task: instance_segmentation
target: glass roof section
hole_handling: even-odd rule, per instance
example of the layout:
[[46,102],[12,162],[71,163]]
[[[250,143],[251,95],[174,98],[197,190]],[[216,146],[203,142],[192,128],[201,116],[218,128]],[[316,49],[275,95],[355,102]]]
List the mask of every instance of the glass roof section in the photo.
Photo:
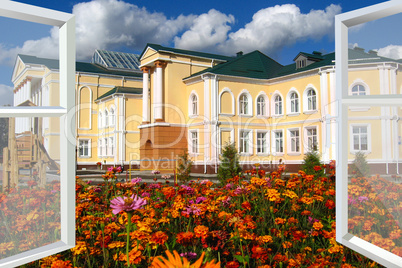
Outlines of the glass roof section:
[[108,68],[130,69],[135,70],[139,70],[140,63],[139,60],[139,55],[130,53],[117,52],[104,50],[96,50],[92,58],[92,63],[94,63],[102,65]]

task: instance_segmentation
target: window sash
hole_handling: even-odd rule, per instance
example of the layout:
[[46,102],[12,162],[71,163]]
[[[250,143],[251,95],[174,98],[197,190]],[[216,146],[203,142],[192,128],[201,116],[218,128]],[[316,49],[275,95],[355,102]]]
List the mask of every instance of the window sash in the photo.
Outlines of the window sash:
[[278,115],[282,114],[282,100],[280,96],[277,96],[275,99],[275,114]]
[[263,97],[259,97],[257,100],[257,115],[265,115],[265,101]]
[[192,132],[191,133],[191,153],[195,154],[198,153],[198,133],[194,131]]
[[283,133],[281,132],[275,132],[275,151],[281,153],[283,153]]
[[267,142],[266,137],[266,133],[260,132],[258,132],[257,135],[257,153],[267,153],[267,148],[266,146]]
[[248,153],[249,151],[249,133],[251,132],[247,131],[241,131],[240,134],[240,153]]
[[300,150],[300,141],[299,130],[293,130],[291,131],[290,132],[291,152],[299,152]]

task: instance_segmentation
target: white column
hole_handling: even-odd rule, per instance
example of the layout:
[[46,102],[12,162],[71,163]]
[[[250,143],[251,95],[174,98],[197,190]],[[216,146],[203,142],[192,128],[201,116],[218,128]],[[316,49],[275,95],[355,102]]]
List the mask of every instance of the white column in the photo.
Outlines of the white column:
[[155,71],[156,79],[156,83],[154,93],[154,120],[157,121],[163,121],[163,109],[162,105],[163,93],[163,70],[164,62],[160,61],[156,61],[155,64],[156,68]]
[[118,120],[119,144],[119,161],[123,164],[125,160],[125,112],[125,97],[120,95],[119,100],[118,116]]
[[[202,77],[204,81],[204,134],[204,159],[205,169],[209,163],[210,157],[210,152],[211,144],[210,140],[211,134],[210,136],[211,131],[210,126],[211,121],[210,110],[210,78],[208,75]],[[206,170],[203,171],[206,172]]]
[[30,99],[31,93],[31,81],[29,78],[27,81],[26,87],[27,93],[26,91],[27,96],[25,100],[26,100]]
[[[319,91],[321,95],[321,114],[322,118],[328,118],[330,115],[328,109],[329,109],[328,104],[328,73],[326,72],[321,72],[320,75],[320,91]],[[330,144],[326,144],[331,139],[327,139],[327,135],[331,135],[330,134],[327,130],[327,126],[330,122],[326,120],[322,120],[321,129],[321,138],[322,144],[320,149],[322,154],[323,161],[326,163],[330,160],[329,158],[329,154]]]
[[143,74],[143,102],[142,113],[143,119],[143,123],[148,122],[150,122],[150,118],[149,101],[149,74],[150,70],[148,67],[144,67],[142,68]]
[[[336,104],[336,85],[335,80],[336,82],[335,72],[333,69],[330,73],[330,109],[330,113],[332,116],[336,116]],[[336,159],[336,145],[335,141],[336,137],[336,124],[332,119],[331,122],[331,141],[330,139],[331,147],[331,153],[330,158],[332,159]]]

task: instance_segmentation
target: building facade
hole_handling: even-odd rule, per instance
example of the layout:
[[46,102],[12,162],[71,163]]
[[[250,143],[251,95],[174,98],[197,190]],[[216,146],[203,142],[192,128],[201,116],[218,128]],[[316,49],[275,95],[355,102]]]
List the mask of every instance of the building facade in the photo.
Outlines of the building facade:
[[[285,162],[289,171],[297,171],[307,151],[317,149],[325,163],[335,158],[335,127],[336,105],[334,53],[323,55],[318,52],[297,54],[291,65],[282,65],[257,50],[244,55],[240,52],[234,57],[171,48],[149,43],[140,55],[103,51],[95,51],[93,63],[77,63],[77,162],[80,169],[101,162],[110,165],[145,165],[138,160],[174,160],[187,149],[194,163],[193,171],[199,173],[216,173],[219,165],[219,158],[223,145],[234,142],[240,154],[240,163],[246,168],[258,163],[267,168]],[[365,153],[369,162],[381,173],[399,173],[401,137],[400,107],[354,107],[349,109],[350,124],[349,139],[350,148],[349,158],[353,161],[355,152],[360,151]],[[402,86],[401,66],[399,61],[378,56],[375,52],[356,48],[349,51],[349,91],[351,95],[401,94]],[[37,105],[58,105],[51,103],[58,91],[56,61],[20,55],[16,63],[13,78],[16,105],[28,99]],[[44,123],[42,129],[46,140],[47,131],[51,134],[50,123]],[[15,132],[23,131],[28,122],[19,122]],[[130,56],[133,60],[124,60]]]

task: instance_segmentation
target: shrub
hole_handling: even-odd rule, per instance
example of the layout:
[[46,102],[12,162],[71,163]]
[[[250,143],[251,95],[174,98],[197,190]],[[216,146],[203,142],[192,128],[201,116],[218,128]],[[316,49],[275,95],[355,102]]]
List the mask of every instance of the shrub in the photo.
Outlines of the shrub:
[[239,156],[236,148],[234,143],[230,144],[226,144],[223,149],[220,158],[221,163],[220,163],[217,176],[219,181],[222,183],[226,183],[226,180],[234,177],[238,175],[242,170],[239,164]]
[[368,164],[366,158],[366,156],[363,152],[359,151],[355,154],[355,158],[353,162],[350,167],[350,171],[349,174],[352,174],[353,177],[364,177],[368,176],[370,172],[370,168]]
[[319,176],[324,176],[324,169],[322,169],[321,164],[322,166],[321,159],[321,158],[317,150],[311,150],[305,155],[302,166],[301,165],[301,170],[308,174]]
[[178,157],[178,161],[177,178],[180,182],[184,183],[188,182],[190,178],[190,174],[193,163],[187,151],[188,150],[184,150],[183,154],[179,155]]

